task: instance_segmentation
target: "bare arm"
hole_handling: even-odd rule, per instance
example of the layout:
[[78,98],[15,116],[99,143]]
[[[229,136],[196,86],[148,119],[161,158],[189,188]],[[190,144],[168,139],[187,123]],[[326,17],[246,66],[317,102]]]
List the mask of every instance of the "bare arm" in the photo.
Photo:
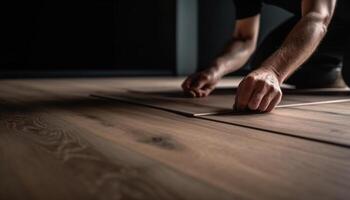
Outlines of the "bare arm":
[[259,31],[260,19],[260,15],[259,15],[236,21],[235,28],[231,42],[227,46],[222,55],[218,57],[214,63],[214,67],[215,66],[222,76],[235,71],[241,68],[248,60],[256,49],[258,35]]
[[334,11],[336,0],[303,0],[301,5],[302,13],[302,17],[289,34],[279,49],[275,52],[266,60],[262,64],[259,68],[248,75],[239,85],[236,97],[235,106],[236,110],[246,110],[244,109],[254,110],[262,112],[269,112],[280,102],[282,95],[280,84],[287,78],[310,57],[320,43],[326,33]]
[[328,26],[331,20],[334,11],[336,0],[302,0],[302,18],[296,25],[289,34],[280,48],[264,62],[262,63],[261,68],[272,69],[276,74],[280,83],[281,83],[288,77],[310,57],[326,34]]
[[190,75],[187,79],[183,82],[182,87],[186,94],[190,94],[194,97],[203,97],[209,95],[210,93],[215,87],[220,78],[229,73],[237,70],[243,66],[248,60],[252,54],[255,50],[258,36],[259,29],[260,15],[255,16],[251,17],[237,21],[235,25],[235,30],[231,41],[227,46],[223,53],[213,62],[212,66],[201,72]]

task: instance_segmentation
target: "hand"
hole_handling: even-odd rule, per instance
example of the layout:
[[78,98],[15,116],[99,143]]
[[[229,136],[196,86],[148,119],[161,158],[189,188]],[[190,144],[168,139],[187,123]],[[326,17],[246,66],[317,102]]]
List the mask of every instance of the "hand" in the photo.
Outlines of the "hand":
[[282,93],[280,88],[280,84],[277,75],[273,71],[269,70],[261,69],[257,69],[259,70],[254,71],[244,78],[239,85],[237,91],[234,109],[238,111],[243,111],[248,110],[262,112],[269,112],[273,110],[280,102],[282,97]]
[[191,75],[183,82],[182,87],[184,92],[192,97],[205,97],[209,95],[214,89],[221,77],[218,74],[214,69],[211,68]]

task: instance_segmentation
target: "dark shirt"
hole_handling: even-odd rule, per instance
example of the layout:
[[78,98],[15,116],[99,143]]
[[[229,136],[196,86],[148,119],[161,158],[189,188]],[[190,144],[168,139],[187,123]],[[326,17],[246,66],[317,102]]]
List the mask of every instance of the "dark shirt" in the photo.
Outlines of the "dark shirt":
[[273,5],[279,7],[288,11],[296,15],[301,15],[301,0],[250,0],[233,0],[234,3],[236,7],[236,19],[242,19],[254,16],[260,13],[263,3]]

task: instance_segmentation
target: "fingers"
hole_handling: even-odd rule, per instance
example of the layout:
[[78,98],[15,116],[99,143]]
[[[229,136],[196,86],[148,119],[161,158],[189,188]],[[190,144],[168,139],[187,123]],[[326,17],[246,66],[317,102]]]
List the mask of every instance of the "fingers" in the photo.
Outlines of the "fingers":
[[265,112],[269,112],[271,111],[278,105],[281,100],[282,94],[280,90],[271,86],[265,86],[263,90],[255,93],[252,97],[248,105],[249,109],[254,111]]
[[275,97],[270,103],[268,107],[265,111],[266,112],[271,112],[280,102],[282,97],[282,93],[278,93]]
[[189,95],[191,97],[196,97],[197,94],[191,89],[192,82],[194,81],[196,74],[191,74],[193,75],[188,76],[184,82],[183,82],[181,86],[186,95]]
[[253,94],[250,99],[248,104],[248,108],[251,110],[258,110],[259,107],[263,98],[268,94],[268,90],[269,90],[268,86],[262,81],[258,81],[256,84]]
[[205,97],[209,95],[214,89],[214,87],[210,85],[203,85],[205,86],[201,86],[203,87],[198,89],[193,89],[193,91],[194,91],[196,95],[195,97]]
[[204,87],[202,91],[203,91],[203,97],[209,96],[209,95],[215,88],[215,86],[210,84],[209,84],[205,86]]
[[275,89],[271,88],[269,92],[265,95],[260,104],[257,110],[261,112],[269,112],[273,110],[279,103],[281,100],[282,94],[280,90]]
[[210,79],[209,75],[203,74],[199,74],[196,78],[196,80],[192,82],[191,88],[194,89],[200,89],[204,87],[209,81]]
[[215,84],[211,83],[211,76],[204,73],[197,73],[190,76],[183,82],[182,87],[185,93],[190,95],[193,97],[203,97],[207,96],[211,93],[215,86]]
[[193,83],[191,87],[190,88],[191,90],[195,92],[197,98],[198,97],[202,97],[206,96],[207,92],[205,89],[206,83],[207,85],[208,80],[202,76],[199,76],[197,80],[194,82]]
[[275,98],[276,94],[273,89],[269,89],[271,90],[267,93],[268,94],[264,96],[260,103],[259,107],[256,109],[259,110],[261,112],[265,112],[274,98]]
[[181,86],[184,91],[187,92],[190,90],[191,83],[194,75],[189,75],[191,76],[188,76],[182,84]]
[[245,110],[248,104],[254,90],[254,78],[252,77],[247,77],[242,81],[238,87],[236,96],[235,107],[237,111],[241,111]]
[[238,111],[243,111],[248,110],[262,112],[269,112],[273,110],[278,104],[281,101],[282,93],[278,85],[274,85],[270,83],[264,79],[256,79],[253,77],[248,77],[242,81],[238,88],[236,97],[235,98],[235,102],[234,109]]

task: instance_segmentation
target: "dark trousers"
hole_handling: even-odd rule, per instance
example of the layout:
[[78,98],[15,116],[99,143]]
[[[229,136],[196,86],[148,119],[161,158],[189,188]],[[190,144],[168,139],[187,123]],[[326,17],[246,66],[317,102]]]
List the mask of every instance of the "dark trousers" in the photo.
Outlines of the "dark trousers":
[[[350,31],[348,30],[350,25],[350,14],[347,14],[350,10],[344,8],[350,8],[346,0],[339,0],[332,22],[329,26],[327,34],[317,49],[309,59],[292,75],[285,82],[296,86],[299,88],[304,88],[321,87],[332,84],[338,78],[339,70],[342,69],[343,78],[350,87]],[[258,66],[275,51],[279,48],[296,23],[300,20],[300,16],[293,16],[272,31],[263,41],[259,46],[253,58],[252,63],[253,68]]]

